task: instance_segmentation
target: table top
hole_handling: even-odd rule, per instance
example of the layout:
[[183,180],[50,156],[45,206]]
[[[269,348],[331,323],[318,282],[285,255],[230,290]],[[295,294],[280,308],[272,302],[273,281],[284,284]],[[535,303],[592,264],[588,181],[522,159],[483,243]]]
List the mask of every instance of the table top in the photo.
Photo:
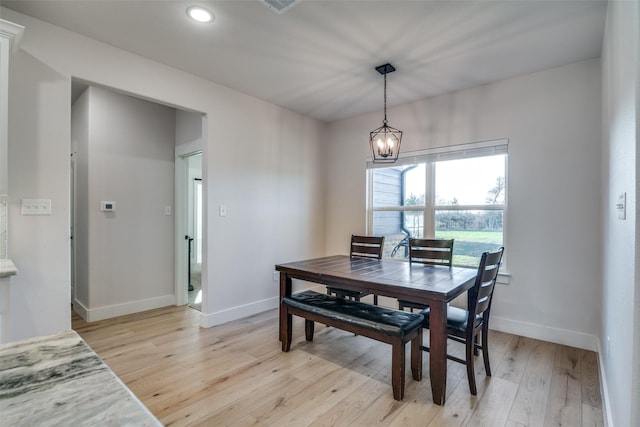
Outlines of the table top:
[[118,378],[75,331],[67,331],[61,333],[0,345],[0,424],[10,426],[101,426],[158,426],[162,425]]
[[477,269],[430,265],[394,260],[382,260],[363,258],[352,258],[346,255],[331,256],[276,265],[276,270],[286,274],[290,277],[343,288],[353,290],[363,290],[370,293],[417,302],[449,301],[459,295],[472,286],[477,273]]

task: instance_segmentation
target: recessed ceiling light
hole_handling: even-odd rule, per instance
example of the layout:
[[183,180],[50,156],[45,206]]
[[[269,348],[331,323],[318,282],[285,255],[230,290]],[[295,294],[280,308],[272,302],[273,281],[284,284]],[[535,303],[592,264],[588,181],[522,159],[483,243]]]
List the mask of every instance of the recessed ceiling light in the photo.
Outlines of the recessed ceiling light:
[[208,23],[214,21],[214,17],[213,13],[206,9],[202,7],[198,6],[192,6],[187,8],[186,12],[189,17],[198,22],[204,23]]

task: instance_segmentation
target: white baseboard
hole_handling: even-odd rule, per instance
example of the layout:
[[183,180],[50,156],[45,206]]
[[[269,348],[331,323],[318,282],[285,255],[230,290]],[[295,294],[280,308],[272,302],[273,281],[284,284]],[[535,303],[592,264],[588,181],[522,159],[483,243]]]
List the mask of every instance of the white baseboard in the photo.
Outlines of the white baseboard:
[[76,299],[74,299],[72,305],[73,309],[83,320],[87,321],[88,313],[88,309],[80,302]]
[[498,317],[491,315],[490,328],[499,331],[541,340],[596,352],[598,351],[597,344],[597,337],[593,335],[562,329]]
[[200,326],[207,328],[222,324],[273,309],[278,308],[279,304],[279,297],[273,297],[263,300],[254,302],[247,304],[234,307],[209,314],[202,313],[200,319]]
[[125,303],[113,305],[94,308],[88,308],[75,299],[73,304],[74,309],[85,321],[90,322],[131,314],[177,304],[176,303],[175,295],[171,294],[158,297],[141,300],[133,301]]
[[602,349],[601,344],[599,339],[596,339],[597,347],[597,355],[599,371],[600,383],[601,396],[602,400],[604,425],[610,427],[614,427],[610,402],[610,397],[608,391],[608,387],[606,377],[606,371],[604,367],[604,362],[602,356]]

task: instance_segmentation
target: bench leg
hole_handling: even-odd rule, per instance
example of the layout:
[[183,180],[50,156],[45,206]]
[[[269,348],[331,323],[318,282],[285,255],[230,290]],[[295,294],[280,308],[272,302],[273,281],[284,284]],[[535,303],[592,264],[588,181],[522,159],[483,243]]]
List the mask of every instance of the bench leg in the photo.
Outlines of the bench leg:
[[417,335],[411,342],[411,366],[413,378],[414,380],[419,381],[422,379],[422,353],[423,331],[421,327]]
[[307,341],[311,341],[313,340],[314,332],[314,321],[309,320],[305,318],[305,336]]
[[280,310],[281,310],[280,323],[282,350],[284,352],[289,352],[292,340],[292,315],[287,311],[285,307],[281,305]]
[[393,394],[395,400],[401,401],[404,395],[405,375],[405,346],[401,339],[397,339],[392,342],[392,372],[391,374]]

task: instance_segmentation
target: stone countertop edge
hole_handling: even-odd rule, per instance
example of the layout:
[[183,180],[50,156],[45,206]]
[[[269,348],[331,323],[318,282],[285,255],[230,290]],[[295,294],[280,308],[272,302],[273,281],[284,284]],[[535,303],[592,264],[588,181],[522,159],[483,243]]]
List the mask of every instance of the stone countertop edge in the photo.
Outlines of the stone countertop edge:
[[8,277],[11,276],[16,275],[18,274],[18,270],[14,263],[9,259],[4,259],[6,260],[0,260],[0,278]]
[[94,426],[163,427],[159,421],[74,330],[68,330],[59,333],[22,340],[0,345],[0,414],[0,425],[20,427],[50,427],[67,426],[90,427]]

